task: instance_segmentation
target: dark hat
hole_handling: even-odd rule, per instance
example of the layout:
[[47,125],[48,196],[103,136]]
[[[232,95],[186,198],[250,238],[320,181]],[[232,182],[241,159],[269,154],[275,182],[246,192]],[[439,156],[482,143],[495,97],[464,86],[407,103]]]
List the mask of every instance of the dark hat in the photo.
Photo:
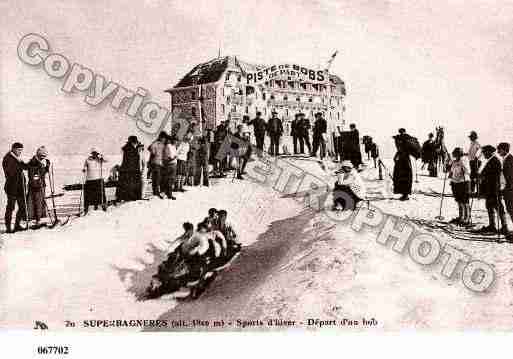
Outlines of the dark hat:
[[494,153],[496,150],[497,149],[493,146],[489,145],[486,145],[481,148],[482,152],[490,153]]
[[477,132],[475,131],[471,131],[468,137],[470,138],[474,138],[477,139],[478,137]]
[[317,112],[316,114],[315,112],[315,117],[322,117],[323,115],[323,113],[321,112]]
[[505,142],[502,142],[498,144],[497,148],[498,150],[502,150],[506,152],[509,152],[510,150],[510,144]]
[[402,134],[406,133],[406,129],[402,128],[399,128],[398,132],[400,133],[398,134]]
[[132,135],[130,136],[129,136],[127,141],[131,143],[133,143],[138,144],[139,142],[137,136],[133,135]]
[[260,111],[257,111],[256,114],[258,116],[262,114]]
[[433,133],[429,133],[428,136],[430,138],[434,137],[434,134]]
[[457,156],[462,157],[464,153],[462,149],[463,148],[457,147],[453,150],[452,154],[453,156]]
[[12,144],[11,149],[14,150],[14,149],[23,148],[23,144],[19,143],[20,142],[16,142]]
[[301,112],[297,114],[299,117],[305,117],[305,114],[302,112]]

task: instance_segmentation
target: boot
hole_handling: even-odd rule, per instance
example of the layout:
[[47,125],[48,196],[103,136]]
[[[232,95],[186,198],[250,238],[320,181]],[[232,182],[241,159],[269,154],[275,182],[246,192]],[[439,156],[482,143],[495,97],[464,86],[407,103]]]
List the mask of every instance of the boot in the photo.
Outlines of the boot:
[[13,231],[10,221],[8,224],[7,221],[5,225],[6,227],[6,233],[14,233],[14,229]]

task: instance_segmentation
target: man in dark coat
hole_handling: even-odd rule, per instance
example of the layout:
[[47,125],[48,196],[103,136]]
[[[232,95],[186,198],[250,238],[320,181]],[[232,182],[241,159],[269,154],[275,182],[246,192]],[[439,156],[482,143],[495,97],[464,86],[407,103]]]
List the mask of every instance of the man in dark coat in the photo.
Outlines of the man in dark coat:
[[270,145],[270,155],[275,156],[279,156],[279,146],[280,138],[283,133],[283,127],[282,122],[277,116],[277,112],[273,109],[271,117],[268,122],[267,127],[267,131],[269,135],[271,144]]
[[261,112],[256,112],[256,116],[253,120],[249,122],[249,125],[252,125],[256,143],[256,146],[259,151],[263,152],[264,147],[264,143],[266,128],[267,126],[265,121],[261,116]]
[[351,152],[350,159],[354,167],[357,169],[359,168],[360,164],[362,164],[362,158],[360,146],[360,141],[359,132],[354,123],[353,123],[348,127],[350,127],[351,135]]
[[299,142],[299,152],[304,155],[304,146],[306,145],[309,155],[311,152],[311,146],[309,136],[310,125],[310,121],[306,118],[304,113],[300,113],[298,114],[299,120],[297,130]]
[[434,137],[433,133],[429,133],[428,138],[422,145],[421,156],[423,163],[428,165],[429,177],[437,177],[437,169],[435,163],[436,155]]
[[[4,190],[7,196],[7,203],[4,220],[5,218],[6,232],[11,233],[18,231],[24,230],[26,229],[20,226],[21,220],[26,220],[25,186],[26,186],[23,170],[27,170],[28,166],[20,159],[23,149],[23,145],[17,142],[12,145],[11,150],[4,156],[2,164],[5,177],[5,181]],[[12,216],[16,203],[18,206],[18,210],[16,214],[14,231],[11,226]]]
[[299,130],[301,118],[299,113],[296,113],[294,119],[291,123],[291,130],[290,135],[292,136],[293,144],[293,148],[294,154],[298,154],[299,152],[298,146],[298,142],[300,142]]
[[196,158],[197,164],[196,166],[197,170],[195,173],[194,181],[194,185],[196,186],[200,185],[201,181],[201,177],[203,177],[203,185],[209,187],[209,177],[208,168],[210,153],[210,146],[207,136],[203,136],[199,138],[199,145],[198,154]]
[[313,145],[312,156],[315,157],[320,147],[320,159],[322,160],[326,155],[327,126],[327,123],[322,113],[318,111],[315,115],[316,119],[314,123],[313,134]]
[[481,151],[485,159],[486,163],[480,168],[479,177],[480,180],[479,191],[480,196],[484,198],[489,220],[489,225],[478,230],[480,233],[497,233],[498,228],[497,228],[495,220],[496,214],[497,212],[502,226],[502,231],[507,232],[507,224],[505,218],[504,206],[500,200],[500,179],[502,168],[500,161],[494,154],[496,150],[493,146],[489,145],[481,147]]
[[[502,192],[502,196],[505,204],[506,209],[513,222],[513,156],[510,152],[510,143],[500,143],[497,148],[498,149],[498,153],[503,159],[503,174],[505,182],[504,187]],[[512,233],[507,233],[506,238],[509,242],[513,242],[513,237]]]
[[116,199],[119,201],[134,201],[142,198],[142,173],[140,152],[138,148],[140,145],[137,136],[129,136],[126,144],[122,148],[123,155],[121,164],[119,171],[118,189]]
[[404,201],[408,200],[412,190],[413,177],[413,173],[409,154],[405,148],[404,140],[401,135],[394,136],[394,138],[397,151],[394,157],[393,183],[394,187],[394,194],[401,194],[400,200]]
[[214,136],[214,146],[212,154],[214,157],[214,171],[218,177],[226,177],[225,172],[227,169],[226,158],[221,160],[217,159],[217,154],[220,149],[223,142],[228,132],[225,123],[221,122],[217,127]]

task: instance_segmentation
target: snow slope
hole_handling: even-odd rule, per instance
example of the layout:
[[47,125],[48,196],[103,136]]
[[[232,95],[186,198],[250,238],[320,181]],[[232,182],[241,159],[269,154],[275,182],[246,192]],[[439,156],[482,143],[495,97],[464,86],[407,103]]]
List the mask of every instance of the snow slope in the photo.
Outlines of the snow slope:
[[[497,282],[490,292],[478,295],[465,288],[458,277],[448,280],[440,274],[440,265],[423,267],[375,241],[376,234],[368,229],[358,233],[345,223],[332,223],[323,213],[304,208],[302,201],[293,195],[273,190],[273,180],[263,184],[251,180],[239,181],[226,177],[209,188],[193,188],[173,201],[156,199],[127,204],[109,210],[109,214],[94,212],[66,227],[3,236],[0,251],[0,328],[32,328],[35,320],[43,321],[52,329],[63,329],[66,320],[81,322],[88,319],[164,319],[170,321],[202,319],[232,322],[222,330],[240,330],[237,320],[281,319],[295,321],[295,328],[315,329],[320,326],[308,325],[308,319],[337,320],[358,320],[360,325],[339,325],[335,329],[358,330],[375,328],[379,330],[412,329],[493,329],[508,330],[512,325],[513,245],[456,240],[442,233],[434,233],[441,242],[450,244],[474,257],[493,264],[498,274]],[[183,221],[198,223],[210,207],[225,208],[240,234],[245,249],[233,265],[222,273],[198,301],[178,303],[169,297],[145,301],[138,300],[174,238],[180,234]],[[386,199],[371,203],[387,213],[402,216],[432,218],[438,214],[440,198],[414,194],[409,202]],[[377,181],[374,168],[362,172],[372,196],[390,197],[390,181]],[[333,165],[324,164],[327,171],[315,161],[291,160],[293,164],[318,177],[331,182]],[[420,176],[417,189],[441,191],[442,180]],[[445,198],[443,215],[447,218],[455,217],[455,206],[451,198]],[[483,203],[475,203],[477,221],[483,221]],[[372,327],[361,325],[362,318],[375,319],[378,324]],[[287,328],[249,325],[245,329],[262,330]]]

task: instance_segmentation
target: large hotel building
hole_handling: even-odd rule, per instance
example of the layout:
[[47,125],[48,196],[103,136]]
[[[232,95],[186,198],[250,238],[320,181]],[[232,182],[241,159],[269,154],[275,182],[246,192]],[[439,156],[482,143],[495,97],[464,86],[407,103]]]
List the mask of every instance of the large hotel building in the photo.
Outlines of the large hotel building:
[[284,64],[269,66],[257,65],[244,62],[233,56],[225,56],[197,65],[172,88],[165,91],[171,95],[172,120],[182,117],[200,124],[201,130],[214,129],[221,121],[230,120],[231,126],[241,122],[244,116],[255,117],[257,111],[261,112],[264,119],[268,119],[273,109],[277,111],[284,124],[285,132],[289,129],[290,122],[298,112],[304,112],[313,124],[313,115],[317,112],[323,112],[328,123],[329,136],[337,127],[344,128],[344,100],[346,92],[344,83],[339,77],[324,70],[315,70],[294,64]]

